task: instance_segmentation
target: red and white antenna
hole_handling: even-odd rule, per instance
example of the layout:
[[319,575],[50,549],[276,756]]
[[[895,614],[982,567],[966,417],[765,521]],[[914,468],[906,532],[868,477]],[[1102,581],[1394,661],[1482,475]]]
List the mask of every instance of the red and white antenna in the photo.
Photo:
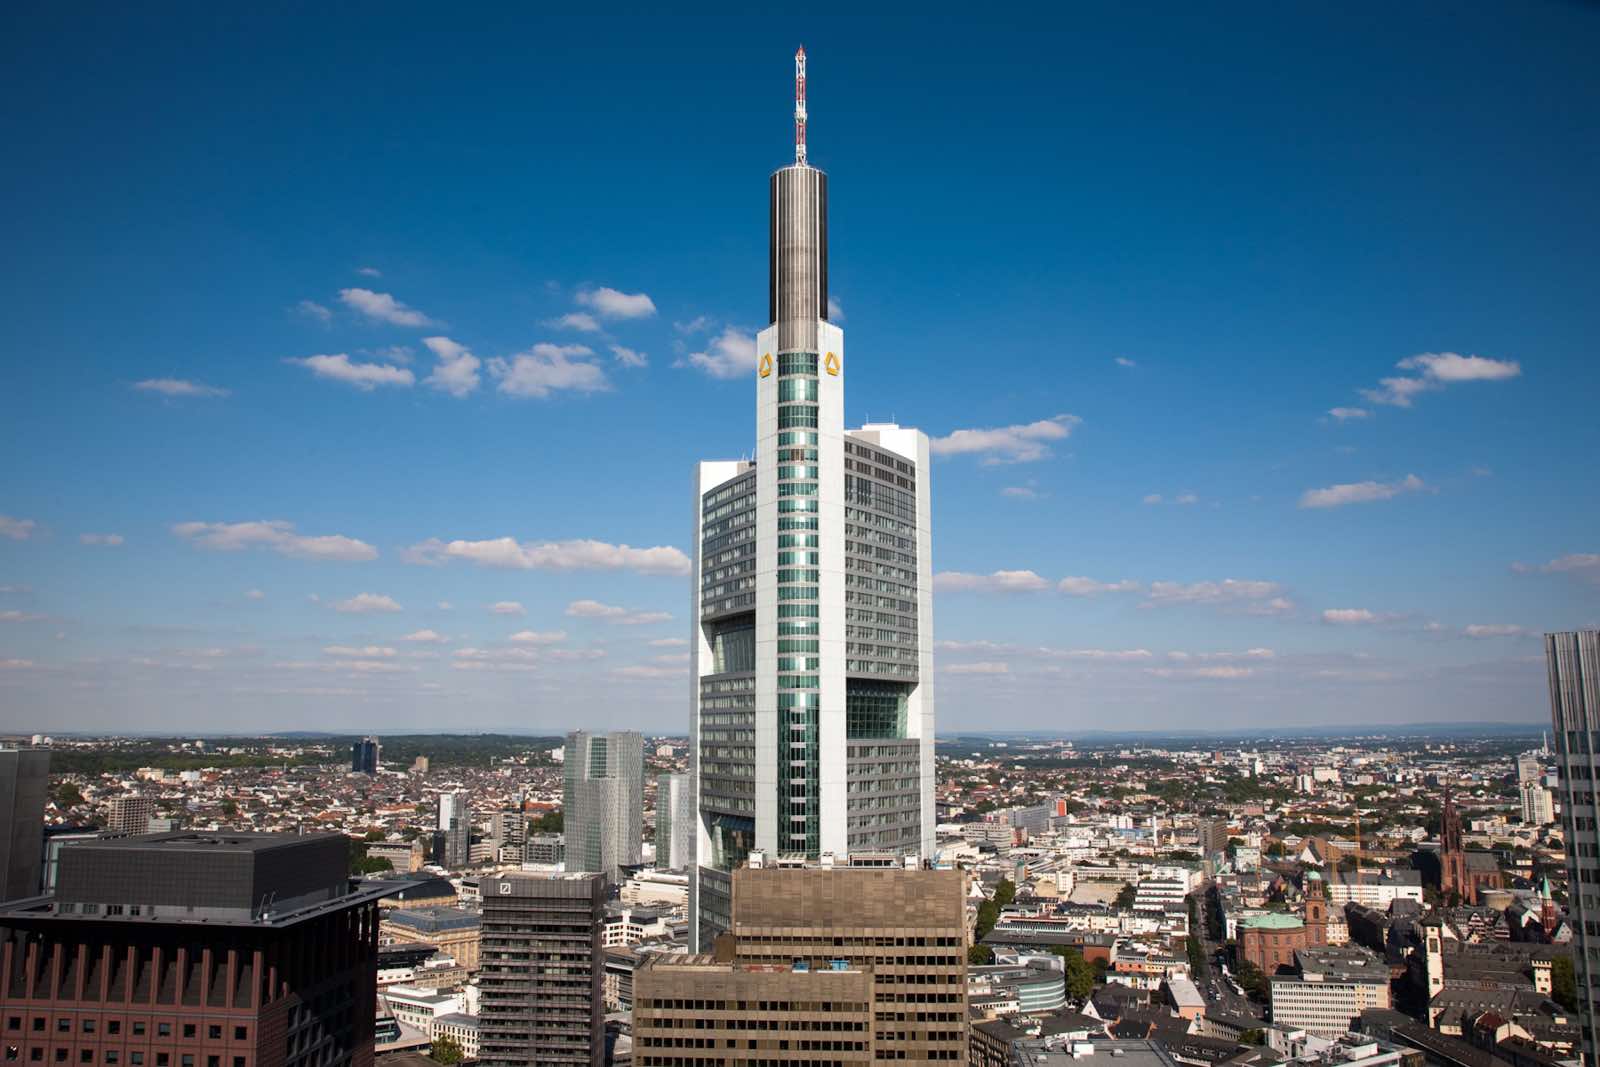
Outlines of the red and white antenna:
[[806,165],[806,126],[807,118],[805,98],[806,64],[803,46],[798,49],[795,58],[795,157],[798,165]]

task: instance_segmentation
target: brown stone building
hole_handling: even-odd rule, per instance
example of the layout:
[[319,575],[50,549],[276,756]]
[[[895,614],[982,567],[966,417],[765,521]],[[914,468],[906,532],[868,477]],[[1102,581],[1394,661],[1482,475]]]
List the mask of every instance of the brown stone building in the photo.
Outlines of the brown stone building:
[[373,1061],[378,902],[387,885],[347,879],[348,845],[343,834],[289,835],[233,833],[173,833],[80,842],[61,850],[55,896],[16,901],[0,909],[0,1039],[7,1064],[124,1067],[370,1067]]
[[633,1019],[634,1061],[640,1067],[730,1067],[743,1064],[869,1064],[875,1061],[873,972],[843,964],[819,969],[795,963],[785,966],[720,962],[710,955],[672,955],[647,960],[635,971]]
[[870,972],[873,985],[873,1048],[877,1059],[923,1062],[960,1062],[967,1058],[966,926],[965,922],[966,872],[956,870],[768,865],[755,853],[751,864],[732,874],[732,930],[718,938],[716,955],[719,961],[821,970],[839,966]]

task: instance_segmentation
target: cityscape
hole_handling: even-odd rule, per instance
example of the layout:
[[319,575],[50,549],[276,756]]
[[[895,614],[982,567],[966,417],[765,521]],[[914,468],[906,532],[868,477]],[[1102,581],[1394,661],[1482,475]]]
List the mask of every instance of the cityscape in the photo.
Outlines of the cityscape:
[[[652,14],[600,44],[605,21],[535,12],[214,12],[21,9],[8,50],[26,105],[6,121],[39,169],[3,179],[28,211],[6,279],[24,342],[61,366],[6,356],[0,417],[13,460],[0,494],[0,1047],[18,1067],[774,1067],[892,1063],[1036,1067],[1597,1067],[1600,1050],[1600,545],[1600,500],[1583,476],[1600,442],[1592,296],[1596,265],[1600,11],[1576,6],[1439,12],[1171,11],[1161,27],[1102,9],[1006,27],[999,18]],[[241,254],[264,293],[334,245],[346,259],[336,297],[242,295]],[[1399,352],[1378,358],[1258,339],[1237,311]],[[1200,338],[1104,342],[1111,321],[1181,313]],[[1170,133],[1174,174],[1146,171],[1125,141],[1142,122]],[[1367,185],[1430,151],[1425,197]],[[1243,116],[1297,115],[1261,132],[1211,106],[1248,84]],[[117,383],[72,409],[60,390],[103,372]],[[1329,217],[1267,225],[1299,197],[1327,202]],[[1191,239],[1210,256],[1183,284],[1166,274]],[[1091,204],[1078,167],[1126,168]],[[1483,86],[1428,81],[1467,62],[1483,68]],[[496,316],[547,339],[514,353]],[[264,358],[296,330],[323,352]],[[1215,171],[1192,135],[1242,155]],[[64,310],[73,277],[102,311]],[[1464,226],[1493,277],[1456,255]],[[107,351],[68,373],[67,352],[91,342]],[[1094,100],[1056,83],[1127,85]],[[1259,375],[1229,397],[1216,375]],[[427,312],[397,297],[432,283]]]

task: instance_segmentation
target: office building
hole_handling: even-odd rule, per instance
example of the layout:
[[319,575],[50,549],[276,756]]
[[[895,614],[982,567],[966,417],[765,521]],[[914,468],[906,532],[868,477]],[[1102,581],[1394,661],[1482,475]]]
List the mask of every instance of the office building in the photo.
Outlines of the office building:
[[687,868],[692,865],[696,823],[692,774],[659,774],[657,781],[655,835],[655,866],[659,869],[674,869]]
[[1573,935],[1576,991],[1583,1034],[1583,1052],[1587,1063],[1597,1063],[1596,1014],[1600,999],[1600,938],[1590,930],[1600,929],[1600,858],[1594,845],[1595,806],[1594,781],[1600,774],[1600,630],[1546,634],[1545,639],[1552,722],[1567,859],[1569,920]]
[[611,884],[620,879],[620,868],[642,863],[643,805],[643,740],[640,734],[630,730],[597,735],[579,730],[568,735],[565,750],[563,785],[563,820],[566,868],[570,871],[602,873]]
[[0,872],[0,901],[34,896],[40,891],[42,858],[44,853],[44,811],[48,786],[50,752],[48,748],[8,748],[0,748]]
[[168,1067],[371,1067],[374,1053],[378,903],[386,884],[347,878],[348,842],[342,834],[187,833],[79,842],[61,850],[55,895],[0,907],[0,1020],[8,1059],[21,1063]]
[[489,877],[482,881],[483,946],[480,976],[479,1062],[486,1067],[552,1067],[559,1064],[600,1067],[604,1059],[602,922],[604,917],[605,881],[601,874],[522,874]]
[[874,1057],[915,1062],[955,1062],[967,1059],[968,1033],[966,875],[964,871],[894,867],[774,866],[758,853],[732,876],[732,926],[717,942],[716,955],[720,961],[788,969],[799,964],[818,971],[840,965],[869,972],[872,977]]
[[470,858],[470,839],[471,819],[467,793],[459,792],[440,793],[438,800],[438,815],[435,856],[436,861],[446,868],[460,868],[468,865]]
[[356,740],[352,746],[351,770],[356,773],[377,774],[380,765],[381,747],[378,737],[369,736]]
[[932,617],[928,438],[917,430],[885,422],[846,430],[843,388],[849,368],[840,328],[828,320],[828,176],[807,163],[804,148],[804,51],[796,56],[797,160],[769,177],[769,325],[756,337],[754,459],[702,462],[695,473],[693,538],[696,580],[691,595],[692,755],[699,809],[693,903],[696,942],[702,950],[728,924],[730,877],[750,851],[838,860],[861,851],[932,857],[934,827]]
[[157,809],[155,798],[139,795],[126,795],[113,798],[107,806],[106,827],[108,832],[116,834],[143,834],[149,832],[149,824]]
[[829,1065],[872,1064],[875,1058],[872,972],[838,960],[819,968],[800,963],[777,966],[721,962],[710,954],[656,956],[640,962],[633,974],[633,1017],[634,1063],[641,1067],[724,1067],[739,1064]]

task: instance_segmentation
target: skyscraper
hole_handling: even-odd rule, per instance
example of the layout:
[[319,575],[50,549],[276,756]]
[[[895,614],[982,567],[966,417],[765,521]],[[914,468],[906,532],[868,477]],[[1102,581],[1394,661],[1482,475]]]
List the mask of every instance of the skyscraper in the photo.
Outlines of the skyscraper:
[[41,859],[43,855],[43,816],[47,793],[50,752],[48,748],[0,748],[0,872],[0,900],[10,900],[33,896],[39,892]]
[[657,781],[655,835],[656,852],[655,859],[656,867],[662,869],[686,868],[692,864],[695,833],[695,813],[692,774],[659,774]]
[[353,773],[364,773],[374,776],[378,771],[380,762],[381,746],[378,738],[373,735],[356,740],[352,746],[351,769]]
[[1545,638],[1549,689],[1569,879],[1567,895],[1573,942],[1576,989],[1586,1062],[1596,1063],[1596,1011],[1600,990],[1600,968],[1595,961],[1600,949],[1600,938],[1590,932],[1600,919],[1596,902],[1600,887],[1600,860],[1595,847],[1595,778],[1600,772],[1600,630],[1546,634]]
[[601,873],[610,883],[619,880],[619,867],[642,863],[643,787],[643,735],[631,730],[600,734],[578,731],[568,734],[564,756],[563,825],[566,870]]
[[483,879],[480,1036],[479,1061],[484,1067],[545,1067],[549,1065],[600,1065],[604,1061],[602,928],[605,896],[604,880],[599,874],[516,874]]
[[437,859],[443,866],[454,868],[467,866],[470,858],[470,836],[471,818],[467,793],[459,791],[439,794],[438,825],[441,845]]
[[796,161],[769,177],[769,326],[757,335],[755,460],[701,462],[695,479],[694,530],[698,580],[692,594],[692,760],[698,779],[697,864],[691,886],[699,947],[729,923],[730,874],[751,850],[816,857],[866,851],[926,856],[932,853],[934,723],[928,437],[916,430],[886,423],[844,428],[845,353],[842,330],[828,320],[828,176],[805,161],[804,50],[796,55]]

